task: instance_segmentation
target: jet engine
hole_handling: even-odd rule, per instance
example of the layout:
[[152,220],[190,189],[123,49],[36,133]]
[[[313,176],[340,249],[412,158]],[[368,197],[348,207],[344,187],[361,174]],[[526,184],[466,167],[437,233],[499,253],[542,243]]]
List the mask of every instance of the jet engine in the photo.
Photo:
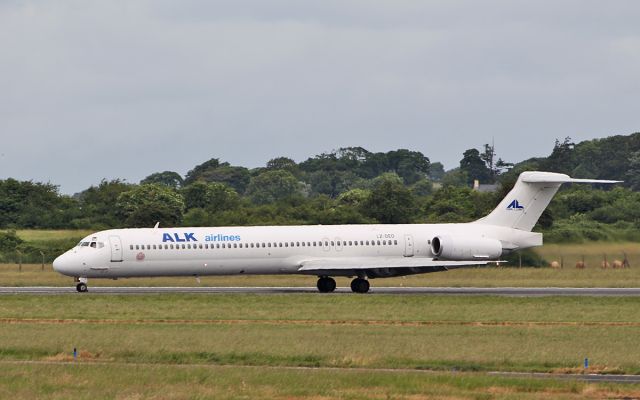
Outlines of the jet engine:
[[464,261],[487,260],[494,260],[499,259],[503,251],[501,242],[499,240],[480,237],[462,237],[436,236],[431,241],[431,251],[434,256],[441,260]]

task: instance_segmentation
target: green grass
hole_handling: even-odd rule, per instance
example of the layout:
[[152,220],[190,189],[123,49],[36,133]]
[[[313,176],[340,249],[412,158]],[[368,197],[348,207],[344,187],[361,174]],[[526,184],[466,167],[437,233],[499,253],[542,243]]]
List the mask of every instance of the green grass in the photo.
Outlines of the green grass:
[[92,230],[48,230],[26,229],[18,230],[15,232],[20,238],[28,242],[39,242],[53,240],[80,239],[92,233]]
[[50,398],[55,399],[130,399],[157,398],[188,399],[192,398],[239,399],[259,398],[264,399],[431,399],[545,399],[549,398],[582,399],[637,397],[640,393],[638,386],[602,384],[596,385],[577,382],[547,381],[528,379],[495,377],[470,373],[445,374],[441,373],[365,371],[353,370],[323,370],[240,367],[236,366],[97,364],[80,363],[45,365],[4,364],[0,376],[0,397],[16,399]]
[[[579,398],[640,396],[640,387],[495,377],[481,374],[490,370],[516,371],[579,372],[583,357],[589,357],[594,371],[640,373],[637,334],[640,324],[640,300],[633,298],[556,297],[522,298],[487,296],[377,296],[294,294],[257,295],[249,294],[108,296],[87,294],[83,295],[36,296],[12,295],[0,297],[0,398],[309,398],[539,398],[550,397]],[[80,352],[79,360],[73,364],[71,354],[75,346]]]
[[71,348],[78,347],[106,360],[130,362],[221,363],[250,365],[352,367],[544,371],[578,367],[584,357],[590,357],[598,367],[633,373],[640,372],[637,362],[640,352],[635,343],[640,323],[640,302],[634,298],[534,298],[413,296],[224,295],[79,296],[6,296],[0,309],[0,318],[4,318],[2,357],[13,359],[41,359],[68,352]]

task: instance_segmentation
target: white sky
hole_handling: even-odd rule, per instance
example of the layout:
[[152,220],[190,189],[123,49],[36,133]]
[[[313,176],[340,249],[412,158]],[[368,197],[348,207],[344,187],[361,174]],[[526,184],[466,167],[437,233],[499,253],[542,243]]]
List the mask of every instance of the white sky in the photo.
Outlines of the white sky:
[[182,174],[211,157],[254,168],[277,156],[289,156],[298,161],[343,146],[361,146],[376,152],[408,147],[450,168],[457,166],[464,150],[494,141],[499,156],[511,162],[550,154],[555,139],[570,136],[576,141],[618,134],[629,134],[640,130],[640,1],[414,1],[406,0],[372,1],[162,1],[120,0],[98,1],[0,1],[0,177],[60,184],[62,193],[78,192],[103,179],[124,178],[133,183],[156,171],[173,170]]

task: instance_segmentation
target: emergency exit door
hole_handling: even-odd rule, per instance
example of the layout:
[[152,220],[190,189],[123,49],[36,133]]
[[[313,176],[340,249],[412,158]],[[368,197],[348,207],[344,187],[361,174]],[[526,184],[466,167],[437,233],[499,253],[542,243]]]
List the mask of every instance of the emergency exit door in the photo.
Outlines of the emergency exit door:
[[404,256],[407,257],[412,257],[414,254],[414,244],[412,235],[405,235],[405,245]]

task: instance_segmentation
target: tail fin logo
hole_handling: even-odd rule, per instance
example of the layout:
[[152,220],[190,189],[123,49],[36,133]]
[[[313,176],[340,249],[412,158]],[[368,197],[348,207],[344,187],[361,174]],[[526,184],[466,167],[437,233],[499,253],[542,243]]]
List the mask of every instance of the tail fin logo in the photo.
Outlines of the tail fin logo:
[[520,205],[520,204],[517,199],[515,199],[507,206],[507,210],[516,210],[514,211],[524,210],[524,206]]

